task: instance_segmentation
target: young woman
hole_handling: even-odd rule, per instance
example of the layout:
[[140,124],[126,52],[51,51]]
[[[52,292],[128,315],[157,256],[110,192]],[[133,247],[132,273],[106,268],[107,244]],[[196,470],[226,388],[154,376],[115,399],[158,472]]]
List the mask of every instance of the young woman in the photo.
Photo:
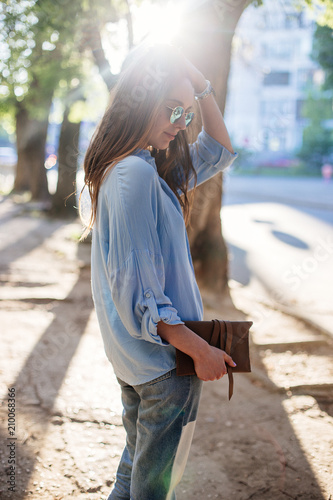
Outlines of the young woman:
[[[157,46],[134,52],[122,73],[113,94],[113,98],[88,149],[85,160],[85,180],[93,204],[89,229],[93,227],[92,252],[92,293],[106,352],[121,386],[123,409],[123,422],[127,435],[126,445],[120,462],[114,487],[107,500],[174,500],[174,488],[180,480],[187,460],[195,423],[202,382],[221,378],[226,372],[225,362],[233,366],[233,361],[226,353],[207,344],[184,325],[184,320],[201,320],[203,315],[202,302],[194,274],[184,220],[189,215],[189,191],[231,164],[235,157],[221,113],[215,101],[211,85],[197,69],[173,47]],[[175,347],[193,357],[197,376],[177,377],[175,371]],[[194,117],[193,107],[194,97],[199,104],[203,127],[195,143],[188,145],[186,129]]]

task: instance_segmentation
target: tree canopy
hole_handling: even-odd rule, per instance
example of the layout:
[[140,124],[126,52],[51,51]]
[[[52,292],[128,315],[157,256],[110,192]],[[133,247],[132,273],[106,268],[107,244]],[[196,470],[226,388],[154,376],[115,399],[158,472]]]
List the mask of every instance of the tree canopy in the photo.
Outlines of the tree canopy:
[[312,56],[314,60],[316,60],[325,72],[325,81],[323,85],[323,89],[329,90],[333,90],[333,27],[318,25],[317,26],[314,36],[314,39]]
[[322,26],[327,26],[333,30],[333,4],[332,0],[298,0],[300,6],[304,6],[304,3],[311,9],[316,11],[318,15],[317,20],[318,24]]

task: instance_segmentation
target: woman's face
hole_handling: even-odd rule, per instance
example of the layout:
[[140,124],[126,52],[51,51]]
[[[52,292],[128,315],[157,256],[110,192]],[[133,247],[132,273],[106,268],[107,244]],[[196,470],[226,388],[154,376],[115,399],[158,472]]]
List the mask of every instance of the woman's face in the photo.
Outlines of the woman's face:
[[180,130],[184,130],[186,128],[185,121],[185,114],[173,124],[170,121],[172,110],[168,108],[174,108],[177,106],[182,106],[186,113],[192,111],[192,108],[194,96],[194,90],[189,79],[183,78],[176,83],[169,93],[161,109],[160,110],[150,136],[148,139],[148,145],[161,150],[168,148],[170,143],[175,137]]

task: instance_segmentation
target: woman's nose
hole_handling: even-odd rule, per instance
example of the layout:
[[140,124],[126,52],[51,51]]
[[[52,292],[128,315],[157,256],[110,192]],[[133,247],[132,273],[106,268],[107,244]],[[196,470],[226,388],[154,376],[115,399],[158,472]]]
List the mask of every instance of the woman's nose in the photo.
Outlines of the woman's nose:
[[178,130],[185,130],[186,128],[185,115],[182,115],[177,121],[175,124],[176,125]]

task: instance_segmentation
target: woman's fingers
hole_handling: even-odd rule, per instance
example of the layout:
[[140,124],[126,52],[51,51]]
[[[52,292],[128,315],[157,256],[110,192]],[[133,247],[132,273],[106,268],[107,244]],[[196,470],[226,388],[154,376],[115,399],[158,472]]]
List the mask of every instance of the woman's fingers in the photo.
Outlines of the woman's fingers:
[[209,354],[199,361],[195,362],[195,368],[197,375],[201,380],[206,381],[210,381],[217,380],[223,377],[227,373],[226,362],[231,366],[236,366],[231,357],[221,350],[217,348],[210,346]]
[[236,364],[231,357],[232,356],[230,356],[223,351],[222,351],[224,354],[224,361],[230,365],[232,367],[238,366]]
[[203,92],[206,87],[206,81],[203,74],[187,59],[186,60],[186,68],[189,79],[190,79],[193,86],[195,93],[199,93]]

